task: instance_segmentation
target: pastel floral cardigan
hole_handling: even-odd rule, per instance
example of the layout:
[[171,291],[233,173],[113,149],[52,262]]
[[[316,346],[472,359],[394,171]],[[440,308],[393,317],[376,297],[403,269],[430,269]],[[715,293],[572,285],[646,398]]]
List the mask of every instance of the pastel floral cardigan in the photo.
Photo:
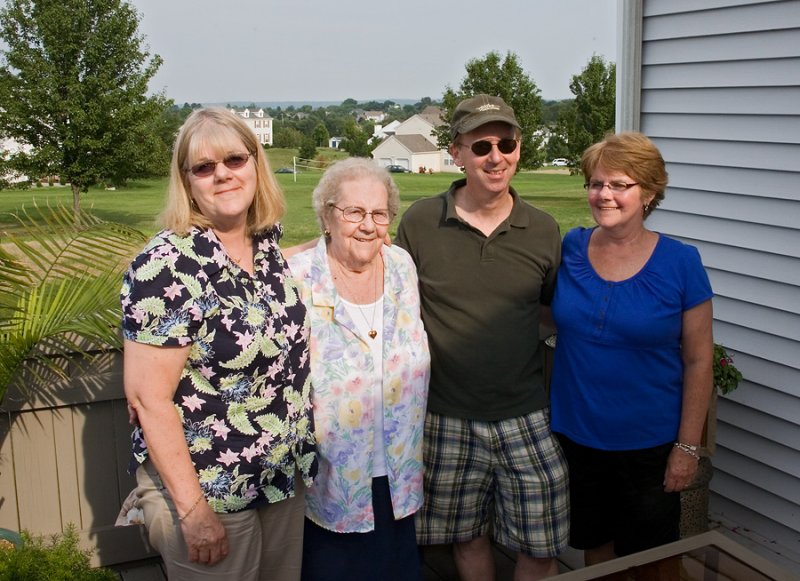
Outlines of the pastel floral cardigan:
[[[318,474],[307,494],[307,517],[324,528],[339,532],[367,532],[374,529],[371,487],[372,481],[374,412],[373,403],[372,360],[368,337],[359,336],[357,329],[335,289],[326,254],[325,240],[321,238],[317,246],[290,258],[290,268],[300,287],[300,295],[309,312],[311,323],[310,351],[313,410],[320,462]],[[422,505],[422,442],[430,363],[427,336],[422,325],[416,269],[410,256],[401,248],[393,246],[382,249],[385,268],[383,314],[383,391],[384,437],[389,486],[396,520],[411,515]]]

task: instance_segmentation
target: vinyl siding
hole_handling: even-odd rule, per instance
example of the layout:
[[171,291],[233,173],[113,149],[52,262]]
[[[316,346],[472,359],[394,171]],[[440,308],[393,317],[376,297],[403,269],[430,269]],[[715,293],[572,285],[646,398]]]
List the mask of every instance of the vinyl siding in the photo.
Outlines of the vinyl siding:
[[[800,1],[646,0],[622,2],[622,11],[641,12],[640,44],[628,67],[620,66],[621,94],[639,86],[636,103],[640,112],[632,126],[651,137],[663,153],[671,180],[665,201],[647,222],[653,228],[698,247],[714,287],[714,340],[727,346],[745,379],[736,392],[720,398],[711,504],[712,516],[748,532],[800,563],[800,289]],[[622,31],[634,44],[638,34]]]

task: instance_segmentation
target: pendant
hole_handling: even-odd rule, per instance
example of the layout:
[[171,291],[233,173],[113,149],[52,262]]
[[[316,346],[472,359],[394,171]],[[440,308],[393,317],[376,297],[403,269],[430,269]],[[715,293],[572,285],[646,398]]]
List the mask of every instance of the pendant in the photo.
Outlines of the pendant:
[[371,339],[374,339],[377,335],[377,331],[373,329],[368,332],[368,334]]

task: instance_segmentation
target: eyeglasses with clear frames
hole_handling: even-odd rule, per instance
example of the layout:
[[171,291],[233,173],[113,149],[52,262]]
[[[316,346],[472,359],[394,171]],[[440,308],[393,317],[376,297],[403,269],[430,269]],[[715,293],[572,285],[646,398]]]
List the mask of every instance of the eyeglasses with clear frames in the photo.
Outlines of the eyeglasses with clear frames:
[[373,222],[377,225],[385,226],[390,224],[393,218],[389,210],[378,210],[368,211],[360,207],[353,206],[342,208],[331,204],[332,207],[342,212],[342,215],[345,220],[352,223],[359,223],[363,222],[367,215],[371,215]]
[[636,182],[632,183],[628,183],[620,181],[605,182],[597,181],[592,181],[584,183],[584,188],[588,190],[588,192],[595,194],[600,193],[606,186],[613,193],[618,194],[622,193],[635,186],[640,184]]

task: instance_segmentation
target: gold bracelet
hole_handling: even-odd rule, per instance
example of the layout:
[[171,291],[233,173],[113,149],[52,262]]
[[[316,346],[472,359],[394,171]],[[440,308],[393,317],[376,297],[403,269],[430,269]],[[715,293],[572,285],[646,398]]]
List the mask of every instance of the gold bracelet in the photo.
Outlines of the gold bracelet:
[[674,446],[683,452],[689,455],[698,460],[701,458],[698,452],[698,446],[694,445],[687,444],[682,442],[675,442]]
[[193,512],[200,502],[204,497],[204,493],[202,492],[196,500],[183,516],[178,516],[179,521],[183,521],[186,518]]

